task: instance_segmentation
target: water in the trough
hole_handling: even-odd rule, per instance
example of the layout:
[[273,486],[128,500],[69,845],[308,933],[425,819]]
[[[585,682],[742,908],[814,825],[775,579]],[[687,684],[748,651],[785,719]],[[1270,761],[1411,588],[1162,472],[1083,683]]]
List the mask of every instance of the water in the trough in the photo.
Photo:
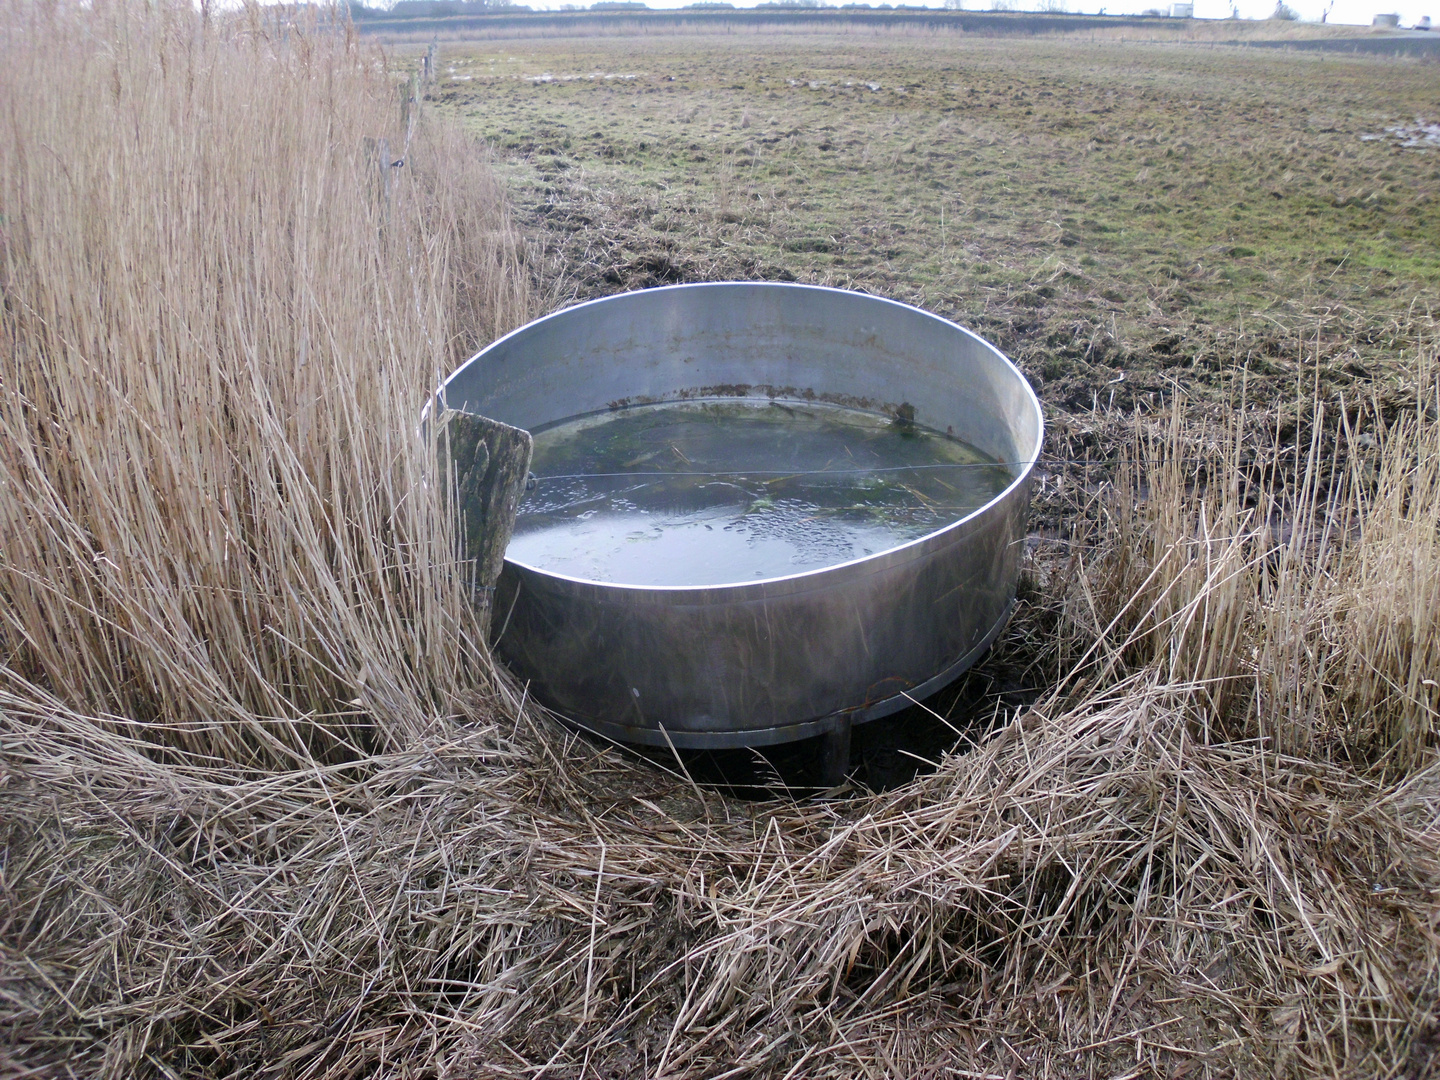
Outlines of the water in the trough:
[[808,403],[759,403],[725,400],[633,407],[536,430],[532,471],[539,481],[522,502],[508,556],[515,561],[553,573],[622,585],[709,585],[744,582],[799,573],[874,554],[935,531],[988,502],[1011,482],[1012,473],[973,447],[943,433],[866,412]]

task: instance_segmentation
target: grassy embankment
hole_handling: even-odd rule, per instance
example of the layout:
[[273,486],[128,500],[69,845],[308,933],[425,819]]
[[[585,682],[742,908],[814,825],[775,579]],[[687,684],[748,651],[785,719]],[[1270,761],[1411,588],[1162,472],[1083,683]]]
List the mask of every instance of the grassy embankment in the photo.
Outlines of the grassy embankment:
[[[474,147],[428,116],[386,185],[367,139],[404,146],[387,77],[342,34],[283,32],[254,16],[207,25],[176,8],[4,8],[1,79],[11,106],[0,125],[4,353],[0,360],[0,829],[0,1001],[11,1062],[46,1076],[411,1076],[1418,1075],[1436,1066],[1437,773],[1433,755],[1440,645],[1440,402],[1433,351],[1404,320],[1388,342],[1354,339],[1385,391],[1350,401],[1334,444],[1338,358],[1304,356],[1306,436],[1281,428],[1261,460],[1243,410],[1155,410],[1089,504],[1070,559],[1041,558],[1007,650],[1025,650],[1045,690],[928,776],[887,794],[824,802],[741,802],[563,734],[495,681],[474,638],[429,452],[413,440],[415,410],[458,352],[529,313],[528,284],[499,194]],[[731,172],[731,210],[705,205],[664,235],[714,252],[714,271],[746,234],[797,276],[834,272],[836,254],[746,222],[760,200]],[[1071,250],[1058,236],[975,232],[972,273],[1003,276]],[[950,271],[884,219],[887,274],[921,285]],[[1317,288],[1372,289],[1384,276],[1343,267]],[[629,266],[627,216],[598,266]],[[1392,319],[1383,288],[1362,318]],[[1081,305],[1055,263],[1054,296]]]

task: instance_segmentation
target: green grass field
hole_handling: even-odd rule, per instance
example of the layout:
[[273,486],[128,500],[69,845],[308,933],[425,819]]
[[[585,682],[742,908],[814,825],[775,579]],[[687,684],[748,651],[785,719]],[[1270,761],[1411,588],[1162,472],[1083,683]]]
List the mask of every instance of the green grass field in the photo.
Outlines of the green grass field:
[[529,232],[558,255],[572,293],[584,297],[663,282],[734,278],[790,279],[861,289],[913,302],[971,325],[1012,353],[1054,406],[1090,408],[1095,393],[1120,400],[1246,366],[1258,377],[1318,371],[1325,385],[1343,389],[1416,340],[1416,316],[1433,308],[1440,285],[1440,152],[1404,148],[1390,129],[1440,117],[1440,83],[1432,63],[1262,49],[1070,39],[977,39],[946,33],[760,36],[743,34],[451,42],[442,47],[440,100],[497,149]]

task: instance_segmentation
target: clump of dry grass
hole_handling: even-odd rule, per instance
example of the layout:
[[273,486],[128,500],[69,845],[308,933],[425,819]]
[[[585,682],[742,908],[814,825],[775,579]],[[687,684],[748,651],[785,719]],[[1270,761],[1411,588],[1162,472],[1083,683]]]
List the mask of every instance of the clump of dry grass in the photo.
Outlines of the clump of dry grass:
[[474,145],[432,122],[401,129],[397,93],[378,56],[342,32],[270,18],[255,7],[228,21],[202,21],[186,6],[7,4],[0,13],[0,84],[9,107],[0,130],[0,201],[6,339],[0,370],[0,645],[7,688],[24,696],[36,688],[109,724],[189,753],[254,767],[342,759],[402,745],[484,675],[442,504],[426,486],[429,457],[412,435],[420,404],[458,354],[528,315],[528,285],[498,189]]
[[1440,716],[1440,542],[1434,525],[1440,505],[1440,379],[1433,352],[1422,351],[1408,371],[1410,407],[1392,417],[1378,400],[1354,406],[1338,401],[1339,429],[1318,400],[1289,446],[1272,432],[1255,431],[1242,406],[1219,424],[1200,420],[1178,400],[1158,424],[1142,427],[1109,502],[1108,534],[1097,541],[1101,554],[1071,606],[1088,650],[1081,668],[1100,667],[1099,682],[1117,670],[1155,669],[1168,681],[1194,684],[1207,700],[1202,721],[1233,737],[1261,737],[1287,753],[1330,759],[1340,756],[1405,773],[1422,767],[1434,751]]
[[1207,743],[1195,733],[1196,689],[1139,675],[1068,709],[1036,710],[1002,727],[983,745],[902,790],[849,803],[732,804],[637,763],[521,721],[485,723],[346,771],[278,774],[247,782],[160,765],[83,717],[18,713],[7,741],[5,1017],[29,1063],[71,1061],[80,1074],[256,1076],[915,1076],[959,1070],[962,1075],[1384,1074],[1424,1048],[1437,960],[1430,920],[1437,886],[1434,770],[1392,790],[1342,768],[1275,754],[1256,742]]
[[1321,438],[1254,464],[1239,426],[1209,431],[1178,411],[1139,444],[1135,469],[1102,497],[1089,545],[1041,580],[1019,626],[1055,628],[1056,687],[909,786],[852,800],[739,802],[565,733],[484,668],[426,450],[414,442],[415,408],[462,338],[519,317],[526,296],[493,187],[464,142],[419,128],[391,201],[381,202],[365,138],[401,141],[383,72],[338,36],[277,32],[258,18],[209,28],[180,10],[5,8],[2,78],[38,101],[0,128],[6,330],[0,422],[0,592],[6,601],[0,707],[0,1003],[10,1064],[38,1075],[272,1077],[1424,1075],[1440,1064],[1435,988],[1440,970],[1440,767],[1434,763],[1437,410],[1434,368],[1419,364],[1410,416],[1348,429],[1349,464],[1332,470]]

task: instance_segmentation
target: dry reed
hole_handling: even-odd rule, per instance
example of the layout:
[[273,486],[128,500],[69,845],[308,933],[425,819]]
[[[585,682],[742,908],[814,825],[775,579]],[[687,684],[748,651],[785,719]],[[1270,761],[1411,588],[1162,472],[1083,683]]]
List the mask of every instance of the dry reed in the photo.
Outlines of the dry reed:
[[426,392],[462,351],[525,318],[528,286],[498,190],[473,144],[431,122],[401,129],[397,93],[378,56],[346,35],[266,17],[256,8],[233,20],[200,22],[188,8],[15,4],[3,7],[3,97],[9,104],[0,139],[6,344],[0,370],[0,646],[12,690],[35,684],[69,705],[187,752],[256,767],[360,755],[403,744],[484,674],[440,502],[426,488],[429,458],[412,434]]
[[458,136],[421,127],[385,202],[364,139],[401,140],[384,72],[339,33],[296,32],[258,18],[209,27],[179,9],[6,7],[1,74],[11,106],[0,133],[5,315],[0,590],[5,602],[0,697],[0,1004],[7,1066],[41,1076],[411,1077],[1422,1076],[1440,1066],[1435,990],[1440,969],[1440,768],[1434,764],[1437,411],[1434,366],[1416,364],[1412,410],[1341,434],[1350,464],[1331,470],[1320,434],[1254,468],[1240,426],[1208,430],[1179,408],[1137,442],[1140,465],[1096,498],[1094,534],[1065,564],[1033,566],[1038,582],[1005,644],[1057,665],[1053,690],[902,789],[848,800],[740,802],[566,733],[485,668],[414,412],[462,341],[522,316],[527,291],[494,187]]
[[1205,725],[1218,724],[1229,737],[1259,737],[1288,753],[1408,772],[1422,767],[1434,750],[1440,710],[1440,539],[1434,526],[1440,505],[1440,388],[1434,353],[1423,350],[1407,369],[1409,406],[1397,414],[1377,400],[1354,405],[1298,400],[1309,415],[1287,445],[1272,432],[1256,431],[1242,403],[1219,427],[1197,419],[1178,397],[1164,418],[1141,432],[1111,500],[1107,535],[1094,539],[1100,552],[1082,604],[1072,605],[1083,625],[1089,662],[1112,671],[1154,668],[1168,681],[1203,687]]

